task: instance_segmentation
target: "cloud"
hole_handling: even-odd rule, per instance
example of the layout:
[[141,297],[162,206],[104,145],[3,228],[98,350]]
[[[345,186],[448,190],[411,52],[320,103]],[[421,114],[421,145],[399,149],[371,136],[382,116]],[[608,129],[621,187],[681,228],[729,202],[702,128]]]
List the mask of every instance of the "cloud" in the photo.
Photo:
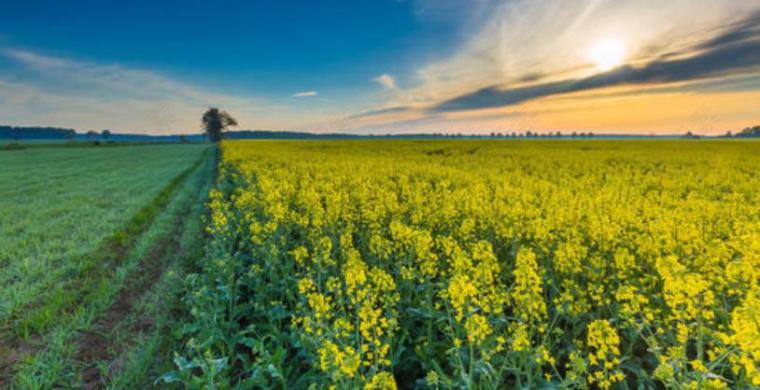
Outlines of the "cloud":
[[310,97],[317,96],[319,92],[315,91],[302,91],[304,92],[299,92],[292,95],[290,96],[295,98]]
[[143,70],[127,68],[119,65],[109,64],[104,65],[84,61],[48,56],[25,50],[0,48],[0,54],[17,62],[27,70],[35,73],[34,80],[43,81],[47,87],[73,94],[84,92],[91,95],[116,96],[120,97],[127,96],[132,98],[149,99],[168,97],[176,97],[201,103],[211,100],[228,100],[227,96],[211,93],[171,79],[154,72]]
[[729,25],[725,27],[723,31],[715,37],[697,45],[697,49],[709,50],[713,50],[740,43],[746,43],[747,41],[756,40],[760,37],[760,9],[745,19]]
[[535,82],[540,80],[546,76],[547,75],[537,72],[532,72],[534,73],[529,73],[522,76],[517,79],[517,81],[522,82]]
[[398,106],[396,107],[392,107],[367,111],[351,116],[351,118],[359,118],[370,117],[388,114],[405,112],[410,110],[412,108],[405,106]]
[[395,78],[389,74],[385,73],[384,73],[372,79],[372,81],[378,84],[384,88],[387,89],[394,89],[397,87]]
[[[614,2],[585,0],[569,3],[557,0],[547,0],[541,3],[513,0],[494,10],[492,19],[486,22],[481,30],[471,32],[470,39],[447,55],[416,69],[418,77],[411,88],[396,88],[393,99],[384,102],[386,107],[405,107],[405,110],[371,110],[355,115],[362,128],[390,131],[499,131],[592,130],[596,132],[679,132],[685,128],[712,131],[734,128],[757,121],[757,111],[753,104],[760,91],[760,3],[698,0],[672,0],[656,12],[647,12],[647,0]],[[618,37],[628,48],[627,65],[601,74],[585,55],[585,47],[610,36]],[[693,107],[713,107],[719,117],[710,128],[694,123]]]
[[0,46],[0,57],[10,60],[0,64],[0,117],[9,124],[50,125],[82,129],[107,128],[122,132],[163,133],[194,133],[199,131],[199,119],[204,109],[210,106],[222,107],[236,117],[243,128],[256,124],[256,128],[282,128],[295,124],[293,116],[288,116],[289,121],[283,121],[282,111],[290,108],[276,105],[257,97],[221,94],[147,70],[131,68],[116,64],[105,64],[46,55],[31,51]]
[[432,111],[441,112],[490,108],[511,105],[548,96],[622,85],[659,84],[694,80],[711,77],[733,75],[740,72],[760,68],[760,29],[755,25],[756,17],[752,17],[746,23],[742,23],[705,43],[696,46],[701,49],[708,49],[690,57],[669,60],[655,61],[639,67],[625,66],[603,73],[576,79],[568,79],[516,88],[504,88],[499,85],[490,86],[446,100],[434,106]]
[[658,3],[656,13],[651,10],[656,0],[580,0],[569,2],[562,0],[512,0],[496,2],[483,2],[487,17],[480,17],[478,23],[471,23],[472,15],[462,11],[463,24],[469,26],[460,34],[462,41],[447,51],[425,56],[433,59],[417,67],[413,87],[401,90],[394,105],[421,104],[434,105],[471,92],[490,87],[509,85],[512,89],[539,82],[547,83],[588,77],[596,70],[587,57],[587,48],[604,39],[613,38],[620,40],[628,50],[627,58],[634,66],[660,59],[665,53],[692,50],[695,42],[703,42],[712,37],[716,26],[725,26],[739,17],[756,11],[760,6],[757,2],[738,2],[731,0],[674,0]]

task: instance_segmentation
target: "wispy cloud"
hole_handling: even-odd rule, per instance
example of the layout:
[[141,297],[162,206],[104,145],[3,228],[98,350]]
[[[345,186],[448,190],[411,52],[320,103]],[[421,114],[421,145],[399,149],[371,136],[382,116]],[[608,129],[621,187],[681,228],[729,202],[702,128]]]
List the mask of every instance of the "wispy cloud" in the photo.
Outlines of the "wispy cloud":
[[393,107],[371,110],[365,111],[358,114],[352,116],[352,118],[372,117],[381,115],[399,113],[408,111],[411,107],[401,106]]
[[[722,80],[730,77],[758,75],[760,63],[760,3],[725,0],[674,0],[658,4],[656,12],[651,12],[653,0],[608,1],[604,0],[546,1],[516,0],[502,2],[482,0],[477,3],[480,10],[474,17],[479,23],[471,23],[474,14],[462,12],[465,18],[462,44],[448,54],[418,67],[411,88],[395,88],[394,97],[378,108],[355,115],[375,127],[392,126],[398,123],[444,127],[458,122],[465,128],[501,127],[508,124],[501,119],[518,117],[510,113],[520,112],[519,118],[534,112],[533,123],[561,128],[582,123],[585,129],[601,125],[628,129],[656,125],[659,118],[663,131],[680,119],[673,115],[684,111],[660,112],[658,102],[689,91],[690,97],[680,97],[679,106],[700,98],[700,104],[710,104],[711,99],[724,99],[731,121],[752,117],[749,106],[742,100],[712,93],[710,97],[703,97],[704,90],[688,86],[706,80]],[[588,55],[588,48],[605,39],[619,40],[626,49],[623,66],[605,72],[600,71]],[[634,112],[621,105],[621,99],[635,99],[639,108],[652,104],[649,118],[631,116]],[[429,6],[421,10],[443,11],[450,18],[456,17],[455,6],[445,0],[440,7],[426,0],[419,0]],[[590,100],[591,91],[617,87],[615,100]],[[677,85],[649,103],[645,100],[649,89]],[[405,111],[387,112],[381,107],[408,107]],[[438,118],[438,122],[414,121],[428,116]],[[753,93],[745,82],[738,93]]]
[[760,28],[757,23],[760,17],[751,17],[737,28],[733,28],[697,47],[705,51],[685,58],[651,62],[639,67],[626,66],[603,73],[579,79],[569,79],[517,88],[508,88],[504,89],[499,86],[488,87],[447,100],[435,106],[434,111],[450,111],[489,108],[517,104],[525,101],[553,95],[624,85],[659,84],[686,81],[693,81],[709,77],[734,75],[735,73],[760,71]]
[[419,82],[416,87],[405,92],[402,98],[409,102],[409,98],[434,104],[468,92],[492,86],[527,82],[540,73],[544,82],[591,76],[594,70],[586,56],[587,48],[599,40],[614,37],[623,42],[628,49],[627,60],[649,62],[666,53],[692,46],[695,40],[706,40],[711,34],[710,29],[727,23],[759,7],[758,2],[737,2],[730,0],[673,0],[658,5],[657,12],[649,12],[651,5],[649,0],[629,1],[580,0],[571,2],[560,0],[547,0],[539,2],[527,0],[515,0],[494,5],[489,12],[491,17],[466,35],[470,37],[454,53],[422,66],[417,72]]
[[241,124],[241,128],[249,127],[264,128],[281,128],[293,124],[282,120],[281,112],[289,108],[255,97],[221,94],[170,78],[156,72],[131,68],[116,64],[103,64],[87,61],[50,56],[27,50],[0,46],[0,56],[10,60],[0,75],[0,117],[17,124],[66,126],[82,129],[95,128],[107,128],[127,132],[164,133],[190,133],[199,131],[199,117],[207,106],[221,106],[233,114]]
[[394,77],[389,74],[385,73],[384,73],[372,79],[372,81],[378,84],[384,88],[387,89],[395,89],[396,87],[396,81]]
[[196,102],[203,103],[217,99],[225,100],[229,97],[208,92],[168,78],[155,72],[129,68],[113,64],[100,64],[89,62],[49,56],[25,50],[13,49],[0,49],[0,54],[15,61],[26,69],[35,73],[35,80],[45,81],[47,86],[55,88],[64,87],[66,92],[74,94],[83,93],[119,97],[128,96],[133,98],[152,99],[170,96]]
[[296,98],[311,97],[319,95],[317,91],[302,91],[304,92],[299,92],[292,95],[291,96],[291,97]]

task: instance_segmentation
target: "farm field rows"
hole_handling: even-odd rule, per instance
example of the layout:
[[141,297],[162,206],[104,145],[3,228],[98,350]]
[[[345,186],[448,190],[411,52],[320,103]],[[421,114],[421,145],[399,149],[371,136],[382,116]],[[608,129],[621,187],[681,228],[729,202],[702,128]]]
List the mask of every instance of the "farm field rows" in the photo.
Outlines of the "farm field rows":
[[215,147],[188,145],[40,148],[0,152],[0,202],[0,388],[260,388],[418,389],[585,388],[751,388],[760,386],[760,146],[758,142],[620,141],[222,141],[217,164]]
[[389,389],[394,388],[647,388],[700,389],[760,387],[760,142],[597,141],[434,141],[222,142],[218,177],[210,196],[210,239],[205,260],[196,274],[189,276],[185,302],[193,316],[183,328],[184,344],[175,360],[177,370],[164,376],[163,381],[192,387],[335,388]]
[[[154,378],[144,377],[159,357],[157,331],[170,321],[171,295],[176,293],[176,287],[167,288],[165,279],[182,277],[178,258],[202,247],[201,215],[213,167],[212,152],[206,145],[164,145],[102,148],[38,148],[0,153],[0,211],[0,320],[0,387],[37,388],[66,387],[99,387],[107,384],[151,382]],[[167,292],[158,300],[154,295],[158,290]],[[108,364],[115,359],[119,361],[119,368]]]

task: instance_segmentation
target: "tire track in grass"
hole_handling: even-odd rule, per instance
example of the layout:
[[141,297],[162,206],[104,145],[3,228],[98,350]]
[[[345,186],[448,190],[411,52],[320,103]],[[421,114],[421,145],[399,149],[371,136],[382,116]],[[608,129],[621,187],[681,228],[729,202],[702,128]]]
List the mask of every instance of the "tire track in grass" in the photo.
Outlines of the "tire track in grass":
[[[145,257],[141,259],[140,268],[140,276],[133,272],[127,279],[124,286],[118,294],[113,304],[94,325],[94,331],[85,332],[78,341],[78,353],[75,359],[85,367],[81,374],[84,389],[92,389],[101,387],[103,379],[96,363],[108,359],[111,355],[112,339],[109,337],[114,329],[135,311],[135,305],[144,292],[157,282],[163,274],[165,258],[175,252],[179,246],[179,236],[184,226],[184,218],[177,216],[174,219],[175,225],[171,231],[160,239]],[[141,318],[134,328],[129,330],[132,333],[139,333],[152,327],[149,318]]]
[[199,183],[193,185],[189,190],[195,191],[195,195],[190,197],[174,217],[173,228],[156,242],[147,255],[140,260],[140,273],[133,273],[128,277],[113,304],[101,317],[93,327],[97,332],[92,331],[84,333],[78,341],[78,352],[75,358],[84,367],[81,372],[83,388],[88,389],[103,388],[108,378],[104,376],[97,363],[104,361],[109,361],[109,372],[118,371],[119,357],[125,352],[125,348],[114,347],[112,335],[128,318],[136,317],[137,321],[126,328],[127,339],[132,340],[154,328],[156,319],[140,315],[138,305],[140,301],[161,278],[172,261],[183,254],[182,240],[186,231],[189,218],[200,218],[199,214],[193,212],[193,204],[203,199],[204,195],[200,189],[205,188],[204,182],[211,179],[210,173],[200,172]]
[[123,228],[119,229],[106,239],[92,252],[85,256],[75,278],[66,281],[21,311],[17,317],[12,318],[10,329],[6,326],[0,334],[0,388],[5,388],[12,375],[13,367],[25,358],[40,351],[42,335],[53,326],[67,322],[74,314],[108,290],[110,277],[114,270],[118,267],[141,236],[150,227],[154,220],[167,206],[182,183],[205,162],[209,155],[207,149],[193,165],[175,177],[145,206],[138,211]]
[[[215,148],[207,166],[203,166],[202,180],[197,185],[196,191],[197,197],[191,204],[182,235],[179,250],[172,256],[159,281],[136,302],[138,310],[124,322],[128,325],[147,318],[153,327],[138,334],[125,333],[129,342],[118,345],[110,359],[100,364],[104,381],[106,387],[113,390],[155,387],[159,378],[174,368],[174,352],[180,340],[175,335],[186,323],[188,313],[182,302],[182,298],[186,291],[185,276],[197,270],[198,262],[205,258],[206,243],[210,236],[206,229],[208,210],[209,192],[215,185],[218,172],[219,150]],[[124,326],[129,330],[135,330],[135,326]],[[120,336],[122,332],[116,332],[115,337]]]
[[138,211],[125,228],[119,230],[101,244],[95,251],[84,257],[83,265],[79,270],[75,278],[66,281],[55,288],[49,296],[53,298],[42,302],[37,302],[35,307],[25,309],[26,315],[14,321],[14,332],[17,336],[26,337],[42,332],[58,321],[60,315],[88,301],[93,295],[97,295],[102,289],[107,287],[108,276],[126,255],[142,233],[146,231],[156,217],[168,204],[177,188],[200,164],[196,164],[176,177],[147,205]]
[[[10,170],[0,170],[2,178],[11,180],[0,180],[0,192],[5,191],[7,196],[0,195],[0,209],[8,209],[9,213],[0,212],[0,246],[6,246],[7,251],[0,250],[0,285],[9,287],[0,290],[0,334],[11,329],[11,319],[26,315],[17,312],[26,308],[56,287],[61,281],[75,277],[79,272],[83,256],[91,252],[109,236],[128,223],[140,208],[150,202],[169,181],[191,165],[199,158],[205,147],[168,145],[164,147],[124,148],[108,151],[89,151],[82,156],[71,151],[35,151],[23,158],[0,158]],[[13,182],[33,182],[47,182],[47,187],[37,188],[37,192],[22,191],[14,187]],[[76,180],[66,182],[70,172],[75,172]],[[40,174],[29,175],[27,171],[32,169]],[[43,177],[41,181],[33,178]]]

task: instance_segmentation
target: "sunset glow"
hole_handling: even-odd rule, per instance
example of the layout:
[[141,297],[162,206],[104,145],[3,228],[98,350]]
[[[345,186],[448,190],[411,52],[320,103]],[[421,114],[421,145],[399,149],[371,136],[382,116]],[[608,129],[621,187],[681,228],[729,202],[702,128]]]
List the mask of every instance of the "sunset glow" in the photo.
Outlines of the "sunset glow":
[[607,71],[621,65],[625,59],[626,51],[625,47],[618,39],[604,39],[594,44],[589,50],[588,54],[589,58],[596,66],[601,71]]

